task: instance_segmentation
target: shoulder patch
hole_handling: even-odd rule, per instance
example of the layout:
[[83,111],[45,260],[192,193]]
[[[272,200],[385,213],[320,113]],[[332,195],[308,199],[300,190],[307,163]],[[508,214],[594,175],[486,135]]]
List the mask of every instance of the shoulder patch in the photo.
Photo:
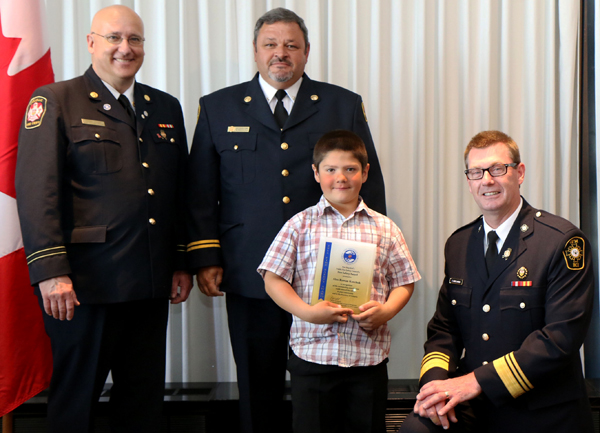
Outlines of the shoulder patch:
[[575,236],[568,240],[563,250],[563,255],[565,259],[566,263],[568,269],[573,270],[580,270],[584,268],[585,264],[585,240],[581,237]]
[[39,127],[42,123],[43,118],[46,111],[47,98],[40,96],[34,96],[30,101],[26,111],[25,124],[25,129],[33,129]]

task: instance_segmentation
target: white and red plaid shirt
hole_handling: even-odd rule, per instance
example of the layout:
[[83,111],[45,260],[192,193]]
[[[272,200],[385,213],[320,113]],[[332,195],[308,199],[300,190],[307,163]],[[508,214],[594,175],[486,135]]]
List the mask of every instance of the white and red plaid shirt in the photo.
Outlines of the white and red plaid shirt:
[[[263,278],[267,270],[288,281],[304,302],[311,304],[315,269],[319,244],[321,237],[329,237],[377,244],[377,249],[371,299],[384,304],[388,298],[390,289],[418,281],[421,277],[417,270],[400,229],[388,218],[368,208],[361,199],[353,214],[346,219],[321,196],[319,203],[295,215],[284,225],[271,245],[258,269]],[[355,320],[349,318],[347,323],[313,324],[294,316],[290,334],[290,347],[299,358],[314,363],[346,367],[377,365],[387,358],[390,350],[391,334],[386,324],[371,332],[364,331]]]

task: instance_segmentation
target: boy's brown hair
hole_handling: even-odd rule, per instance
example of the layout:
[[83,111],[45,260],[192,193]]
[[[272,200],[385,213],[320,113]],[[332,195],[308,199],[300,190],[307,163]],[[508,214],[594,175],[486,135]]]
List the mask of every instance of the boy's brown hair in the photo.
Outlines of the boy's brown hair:
[[360,162],[362,170],[366,168],[368,161],[367,151],[364,143],[358,135],[348,130],[333,130],[323,135],[316,144],[313,153],[313,163],[317,170],[319,170],[319,166],[328,153],[335,150],[339,150],[351,152],[354,158]]

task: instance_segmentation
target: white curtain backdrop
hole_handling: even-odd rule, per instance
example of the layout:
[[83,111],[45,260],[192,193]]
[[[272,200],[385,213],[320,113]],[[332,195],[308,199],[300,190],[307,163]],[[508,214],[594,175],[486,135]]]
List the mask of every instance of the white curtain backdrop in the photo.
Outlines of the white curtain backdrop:
[[[466,186],[462,153],[470,138],[483,129],[501,129],[518,142],[527,171],[522,193],[531,204],[579,223],[578,168],[578,119],[580,0],[131,0],[46,0],[54,70],[58,81],[82,74],[91,62],[84,42],[93,14],[102,7],[117,3],[133,7],[145,21],[146,59],[136,79],[177,96],[183,106],[190,145],[195,126],[198,98],[217,89],[251,79],[256,70],[251,45],[255,20],[266,11],[279,5],[293,10],[305,19],[312,47],[306,71],[311,78],[343,86],[362,95],[385,178],[389,216],[401,227],[422,277],[408,306],[391,323],[393,339],[389,368],[390,378],[418,378],[426,325],[433,312],[443,273],[443,246],[448,236],[456,229],[480,215]],[[169,329],[167,381],[235,381],[235,368],[229,344],[224,299],[207,299],[196,290],[185,305],[172,307]]]

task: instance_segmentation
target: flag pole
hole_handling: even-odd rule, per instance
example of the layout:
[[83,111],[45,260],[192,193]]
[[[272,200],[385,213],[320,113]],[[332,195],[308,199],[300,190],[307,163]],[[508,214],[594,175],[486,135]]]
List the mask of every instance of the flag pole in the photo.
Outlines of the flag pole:
[[10,412],[2,416],[2,433],[13,433],[13,414],[14,413]]

